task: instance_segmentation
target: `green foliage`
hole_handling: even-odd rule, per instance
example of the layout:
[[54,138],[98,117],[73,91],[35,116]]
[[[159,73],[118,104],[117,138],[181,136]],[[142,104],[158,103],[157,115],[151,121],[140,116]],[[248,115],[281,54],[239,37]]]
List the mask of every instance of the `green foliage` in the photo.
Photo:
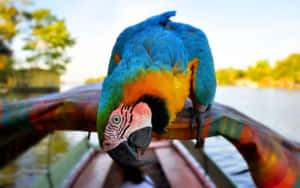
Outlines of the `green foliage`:
[[15,62],[13,61],[15,60],[10,58],[6,63],[4,69],[0,69],[0,83],[7,83],[8,79],[8,75],[9,76],[13,74],[13,65]]
[[258,60],[254,66],[249,66],[246,73],[248,78],[253,81],[259,81],[266,77],[268,77],[270,75],[271,67],[268,61],[266,60],[260,60],[259,62]]
[[31,25],[32,29],[31,37],[26,39],[26,43],[23,49],[32,52],[31,56],[27,57],[27,62],[35,64],[43,64],[47,66],[51,70],[56,72],[63,73],[66,69],[66,65],[70,62],[70,58],[65,53],[66,48],[73,46],[75,43],[75,39],[70,36],[70,34],[66,28],[64,20],[59,20],[53,15],[51,15],[50,11],[45,9],[40,9],[31,13],[31,17],[32,21]]
[[246,74],[244,70],[231,68],[226,68],[224,69],[220,69],[216,71],[216,76],[219,85],[228,85],[233,84],[234,81],[241,78],[245,77]]
[[233,85],[235,81],[241,78],[245,78],[253,81],[258,83],[263,86],[271,86],[276,87],[279,85],[284,85],[287,80],[290,80],[291,84],[300,83],[300,54],[291,54],[286,58],[282,60],[276,62],[275,66],[272,68],[267,60],[261,60],[256,62],[254,66],[249,66],[247,70],[243,70],[231,68],[220,69],[216,71],[216,75],[219,85]]
[[27,19],[28,11],[27,13],[25,9],[29,4],[30,6],[30,2],[26,0],[0,0],[0,39],[4,41],[4,42],[8,42],[11,43],[11,42],[16,35],[19,34],[20,30],[19,30],[18,26]]
[[105,78],[105,76],[101,76],[97,78],[88,78],[87,81],[86,79],[84,83],[87,84],[92,83],[96,83],[104,80]]
[[300,82],[300,54],[292,54],[283,60],[279,61],[278,60],[272,71],[272,76],[275,80],[279,80],[281,78],[289,78],[295,81],[296,82]]
[[19,23],[20,19],[19,16],[19,12],[12,2],[5,0],[1,0],[0,3],[0,35],[2,40],[11,40],[18,32],[18,31],[16,27]]
[[11,44],[16,35],[21,34],[25,35],[25,44],[23,48],[26,51],[30,52],[26,60],[29,63],[34,67],[44,67],[56,72],[62,73],[66,70],[66,66],[70,61],[70,57],[65,53],[66,49],[74,45],[76,40],[71,36],[65,25],[65,21],[56,17],[47,9],[40,9],[29,11],[25,11],[27,6],[32,5],[26,0],[0,0],[0,39],[7,45]]
[[11,54],[11,52],[9,48],[4,44],[3,40],[0,39],[0,85],[4,85],[6,84],[8,80],[8,76],[11,75],[12,71],[12,69],[14,61],[10,58]]

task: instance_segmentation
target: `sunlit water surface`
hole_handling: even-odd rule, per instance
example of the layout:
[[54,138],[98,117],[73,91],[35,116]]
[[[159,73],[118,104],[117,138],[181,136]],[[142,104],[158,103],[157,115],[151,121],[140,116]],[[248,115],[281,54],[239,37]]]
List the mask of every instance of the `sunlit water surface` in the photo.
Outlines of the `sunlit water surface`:
[[[292,141],[300,143],[300,90],[298,89],[291,90],[272,88],[262,88],[256,89],[237,87],[220,87],[217,89],[216,100],[217,102],[228,105],[236,109],[261,122],[273,130]],[[253,182],[249,173],[245,173],[240,175],[231,175],[242,170],[247,169],[247,165],[240,154],[237,151],[229,142],[222,137],[215,137],[207,139],[205,147],[205,150],[209,155],[239,187],[255,187]]]
[[[300,143],[300,132],[299,128],[300,124],[300,90],[292,90],[268,88],[260,89],[256,89],[233,87],[219,87],[217,90],[216,101],[231,106],[257,120],[289,139]],[[50,152],[51,156],[51,164],[57,161],[87,134],[86,132],[55,132],[52,136],[44,138],[41,142],[30,149],[23,154],[16,160],[12,162],[3,169],[0,170],[0,186],[7,187],[29,187],[34,184],[40,175],[46,173],[47,153]],[[208,138],[205,144],[205,151],[220,165],[227,175],[231,177],[238,187],[254,187],[250,174],[246,173],[238,176],[231,175],[234,173],[247,168],[246,164],[242,158],[231,144],[221,137]],[[30,97],[31,95],[10,94],[12,95],[0,97],[0,103],[6,103],[15,101],[19,99]],[[96,134],[92,134],[91,138],[93,143],[98,144]],[[64,85],[62,89],[64,91],[75,85]],[[51,143],[51,148],[48,148],[48,143],[50,137]]]

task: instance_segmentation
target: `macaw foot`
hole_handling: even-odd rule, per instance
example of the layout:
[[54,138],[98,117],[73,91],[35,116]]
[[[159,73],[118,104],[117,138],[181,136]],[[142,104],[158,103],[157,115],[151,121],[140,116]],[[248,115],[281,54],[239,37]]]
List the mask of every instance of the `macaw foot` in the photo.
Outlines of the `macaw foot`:
[[194,146],[197,148],[202,148],[204,144],[204,140],[200,138],[202,137],[201,136],[202,130],[204,126],[204,114],[208,112],[210,110],[211,106],[211,104],[208,105],[200,107],[202,108],[196,107],[194,105],[192,113],[191,130],[191,134],[197,125],[196,145]]

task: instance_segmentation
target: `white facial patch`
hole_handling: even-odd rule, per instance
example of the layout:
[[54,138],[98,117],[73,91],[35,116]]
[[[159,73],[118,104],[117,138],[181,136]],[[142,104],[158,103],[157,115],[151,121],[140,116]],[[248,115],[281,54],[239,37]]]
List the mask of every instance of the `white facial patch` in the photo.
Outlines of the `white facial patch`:
[[104,140],[102,144],[103,150],[106,151],[110,150],[116,147],[121,143],[126,140],[132,133],[140,129],[147,127],[152,127],[151,119],[152,115],[151,111],[149,107],[146,103],[141,102],[137,104],[132,106],[126,106],[122,104],[116,109],[111,113],[109,121],[105,129],[104,134]]

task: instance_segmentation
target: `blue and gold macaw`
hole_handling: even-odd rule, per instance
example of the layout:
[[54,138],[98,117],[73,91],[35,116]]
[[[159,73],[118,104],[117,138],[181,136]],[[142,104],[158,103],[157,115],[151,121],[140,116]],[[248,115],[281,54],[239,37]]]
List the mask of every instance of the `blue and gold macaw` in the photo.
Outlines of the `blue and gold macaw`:
[[[104,81],[97,116],[97,128],[99,139],[103,149],[109,153],[111,157],[120,162],[127,163],[135,160],[139,152],[143,152],[148,146],[151,140],[152,131],[160,133],[164,132],[164,128],[171,125],[171,123],[176,117],[176,113],[181,111],[184,105],[185,98],[190,97],[194,105],[194,111],[191,126],[192,130],[197,125],[199,134],[203,123],[203,114],[207,111],[214,98],[216,89],[216,82],[215,73],[212,55],[207,39],[204,32],[190,25],[174,22],[170,20],[170,16],[175,16],[175,11],[170,11],[150,18],[136,25],[129,27],[122,32],[118,38],[112,52],[107,76]],[[196,138],[200,143],[200,133]]]

